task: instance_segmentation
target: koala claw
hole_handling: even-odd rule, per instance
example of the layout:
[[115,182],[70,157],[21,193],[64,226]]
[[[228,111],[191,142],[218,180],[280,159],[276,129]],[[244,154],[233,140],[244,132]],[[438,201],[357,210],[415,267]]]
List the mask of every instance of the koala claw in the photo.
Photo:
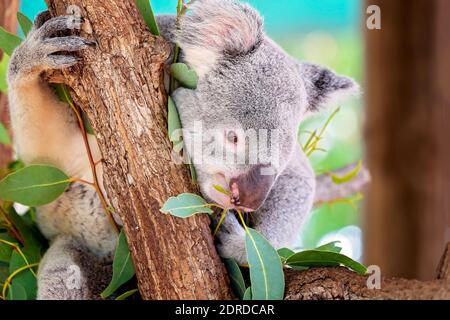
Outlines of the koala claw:
[[228,213],[221,226],[217,234],[217,238],[218,238],[220,242],[217,246],[219,253],[223,258],[227,258],[234,259],[237,263],[242,265],[247,264],[247,258],[245,244],[245,236],[246,238],[245,230],[239,223],[233,214]]

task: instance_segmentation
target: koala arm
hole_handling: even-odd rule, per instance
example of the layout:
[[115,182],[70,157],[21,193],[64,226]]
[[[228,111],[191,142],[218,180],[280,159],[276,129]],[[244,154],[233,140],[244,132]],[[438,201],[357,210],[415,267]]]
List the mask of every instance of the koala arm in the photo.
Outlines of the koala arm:
[[[313,205],[315,186],[315,175],[311,167],[307,158],[298,146],[293,156],[283,173],[279,176],[268,197],[261,208],[252,214],[254,218],[255,222],[254,228],[264,236],[276,250],[285,247],[292,248],[299,236],[302,228],[309,217]],[[218,235],[221,243],[217,246],[222,257],[235,259],[238,263],[243,264],[247,263],[245,244],[245,231],[233,214],[228,214],[222,225],[221,229]]]
[[[76,36],[60,37],[53,37],[58,32],[71,29],[74,24],[74,17],[66,16],[50,18],[48,12],[44,12],[36,18],[33,28],[25,40],[13,53],[8,70],[9,96],[12,130],[14,134],[14,143],[19,157],[26,163],[47,163],[58,167],[70,175],[85,178],[91,172],[88,168],[89,164],[86,157],[82,137],[73,113],[68,105],[60,101],[49,85],[42,80],[41,73],[48,70],[68,68],[78,63],[79,59],[69,53],[92,47],[93,43],[87,40]],[[95,139],[91,136],[93,146],[97,150]],[[99,152],[95,150],[95,154],[99,159]]]

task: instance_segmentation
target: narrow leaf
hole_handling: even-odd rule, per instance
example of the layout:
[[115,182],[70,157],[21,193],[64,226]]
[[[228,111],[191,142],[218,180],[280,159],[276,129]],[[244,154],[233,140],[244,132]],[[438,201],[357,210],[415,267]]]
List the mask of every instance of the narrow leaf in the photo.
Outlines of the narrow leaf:
[[146,23],[153,35],[159,36],[160,35],[160,31],[153,11],[152,8],[150,0],[136,0],[136,4],[138,8]]
[[107,298],[112,294],[119,288],[128,281],[135,275],[135,271],[133,263],[125,235],[123,231],[120,232],[119,238],[117,247],[115,252],[113,264],[113,276],[111,281],[107,288],[101,294],[102,298]]
[[299,252],[292,256],[286,261],[289,266],[304,267],[324,267],[337,266],[342,265],[357,272],[361,274],[365,274],[367,272],[367,268],[358,262],[357,262],[346,256],[339,253],[327,251],[307,250],[308,251]]
[[281,259],[282,263],[286,263],[284,262],[291,256],[295,254],[295,252],[290,249],[286,248],[282,248],[277,251],[279,256]]
[[328,251],[338,253],[340,253],[342,249],[342,247],[336,245],[340,244],[340,241],[334,241],[329,243],[328,243],[324,245],[318,247],[314,250],[321,251]]
[[[172,98],[170,96],[168,99],[168,128],[169,138],[172,143],[177,144],[182,140],[182,127],[178,111],[176,106]],[[182,150],[178,150],[176,151],[180,151]]]
[[331,173],[331,178],[334,184],[343,184],[349,182],[358,175],[362,167],[362,160],[360,160],[355,168],[343,176],[341,177],[336,176],[338,175],[332,174]]
[[245,292],[242,300],[246,301],[251,300],[252,300],[252,292],[251,287],[248,287]]
[[213,185],[213,188],[219,192],[225,195],[229,196],[231,195],[230,191],[224,189],[222,186],[218,185]]
[[[23,287],[26,293],[26,299],[31,300],[35,300],[36,296],[37,286],[37,280],[35,276],[30,269],[27,269],[22,271],[15,276],[12,281],[12,286],[16,286],[19,285]],[[28,265],[27,263],[19,253],[15,251],[13,251],[10,262],[9,270],[10,274],[14,273],[17,270]]]
[[282,300],[284,296],[284,285],[285,287],[283,268],[278,253],[261,234],[251,228],[247,228],[246,243],[247,256],[249,265],[252,291],[252,298],[256,300]]
[[197,195],[188,193],[184,193],[176,197],[169,198],[160,211],[166,214],[170,214],[182,218],[186,218],[192,216],[196,214],[203,213],[212,214],[213,210],[209,207],[206,201],[201,197]]
[[27,300],[27,294],[26,290],[21,284],[14,282],[15,283],[11,284],[8,291],[7,300],[11,300],[22,301]]
[[237,297],[242,300],[244,296],[246,289],[246,287],[244,279],[240,269],[237,263],[232,259],[224,259],[224,263],[227,269],[233,291]]
[[0,181],[0,198],[4,200],[21,203],[21,204],[29,206],[41,206],[52,202],[58,198],[66,189],[70,183],[70,178],[60,170],[54,167],[43,165],[32,165],[16,171]]
[[191,89],[197,89],[198,77],[195,71],[191,69],[189,69],[187,65],[183,63],[175,63],[171,65],[171,73],[172,75],[183,87]]
[[11,141],[7,130],[3,124],[1,122],[0,125],[0,144],[7,145],[7,146],[11,144]]
[[33,26],[33,22],[26,16],[23,13],[19,12],[17,14],[17,18],[20,26],[22,30],[26,37]]
[[7,73],[9,61],[10,59],[8,55],[7,54],[3,54],[3,56],[0,62],[0,92],[5,93],[7,92],[8,88],[7,77]]
[[122,294],[115,299],[116,300],[125,300],[129,297],[133,295],[138,292],[138,289],[135,289],[128,291]]
[[4,51],[8,56],[11,56],[15,48],[17,47],[21,44],[22,40],[21,38],[7,31],[2,27],[0,27],[0,49]]

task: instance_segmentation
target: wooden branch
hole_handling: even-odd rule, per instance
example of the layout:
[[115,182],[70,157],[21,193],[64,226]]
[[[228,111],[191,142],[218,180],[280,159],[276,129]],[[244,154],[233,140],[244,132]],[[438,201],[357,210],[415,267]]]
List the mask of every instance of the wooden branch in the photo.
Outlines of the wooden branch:
[[[356,193],[363,191],[370,181],[370,175],[368,169],[363,166],[356,176],[347,183],[337,184],[332,181],[330,174],[326,173],[321,175],[316,178],[315,206],[334,201],[338,199],[344,199]],[[335,171],[332,173],[338,176],[343,176],[355,168],[358,164],[353,164]]]
[[368,289],[367,284],[367,277],[352,272],[345,268],[317,268],[299,272],[290,270],[286,271],[286,300],[316,300],[327,299],[336,300],[387,299],[391,300],[406,299],[419,299],[423,300],[436,299],[450,299],[450,280],[448,276],[450,273],[450,268],[448,263],[450,260],[450,245],[449,243],[441,261],[447,261],[441,267],[438,279],[430,281],[423,281],[394,278],[388,278],[382,280],[380,289]]
[[111,203],[122,219],[136,269],[140,292],[144,299],[226,299],[231,297],[227,274],[214,246],[207,216],[199,216],[184,220],[163,214],[158,210],[169,197],[185,192],[196,192],[186,167],[176,165],[171,159],[171,145],[168,139],[166,103],[163,81],[163,63],[169,54],[169,45],[162,39],[151,35],[143,22],[133,0],[47,0],[51,13],[61,15],[66,13],[68,4],[80,7],[83,16],[92,27],[92,34],[81,34],[98,42],[97,49],[83,52],[84,64],[64,73],[75,101],[86,113],[96,133],[104,161],[103,170],[104,185]]

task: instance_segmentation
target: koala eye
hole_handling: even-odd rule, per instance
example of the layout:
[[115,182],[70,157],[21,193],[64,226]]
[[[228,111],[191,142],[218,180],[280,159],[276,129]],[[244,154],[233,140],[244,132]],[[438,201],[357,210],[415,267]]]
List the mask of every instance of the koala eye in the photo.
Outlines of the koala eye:
[[238,140],[238,136],[237,136],[236,132],[232,131],[229,131],[227,134],[227,139],[230,143],[237,144]]

